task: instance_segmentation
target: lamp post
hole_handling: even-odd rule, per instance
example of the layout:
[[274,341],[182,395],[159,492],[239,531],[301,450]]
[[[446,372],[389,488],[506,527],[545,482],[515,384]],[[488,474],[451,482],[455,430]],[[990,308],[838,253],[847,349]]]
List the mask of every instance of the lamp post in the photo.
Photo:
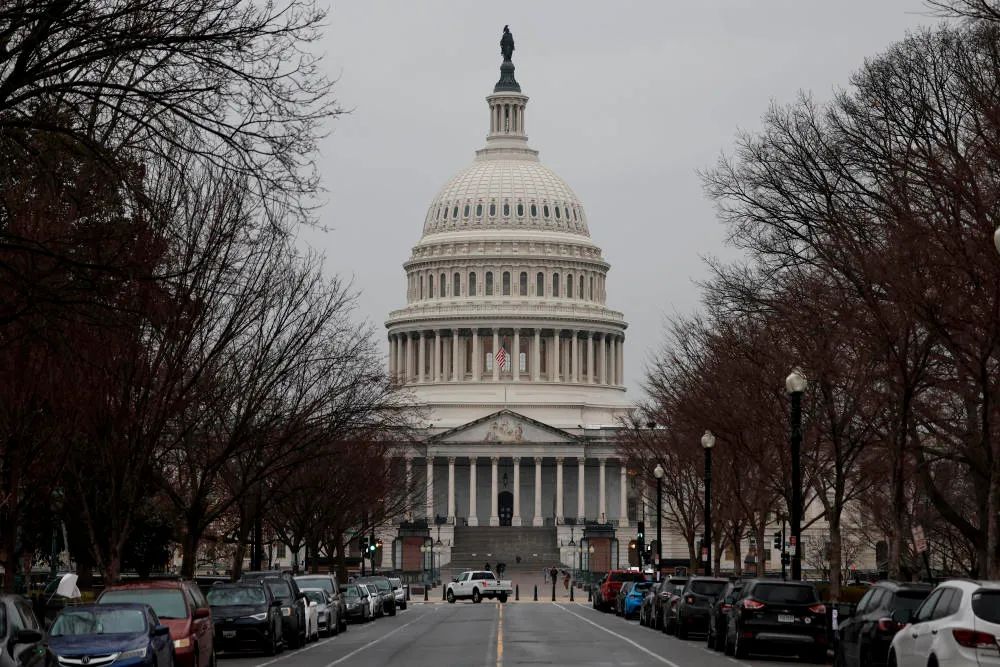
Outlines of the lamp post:
[[701,444],[704,450],[705,461],[704,482],[704,523],[705,545],[704,549],[705,561],[705,571],[707,575],[711,576],[713,572],[712,563],[712,530],[711,507],[711,453],[716,441],[714,434],[707,429],[701,439]]
[[593,578],[593,564],[592,566],[593,555],[595,552],[595,547],[591,544],[587,547],[588,559],[588,580],[592,586]]
[[424,568],[425,572],[429,572],[427,578],[428,579],[427,584],[433,584],[433,556],[431,556],[431,568],[426,567],[428,554],[432,554],[432,548],[430,544],[425,543],[420,546],[420,550],[424,557],[423,561],[425,566]]
[[[441,578],[441,555],[444,549],[443,544],[439,537],[433,547],[433,552],[437,558],[437,577],[434,581],[439,582]],[[432,566],[433,564],[433,558],[432,560]]]
[[653,471],[657,486],[657,504],[656,527],[657,553],[657,579],[659,579],[659,574],[662,570],[661,562],[662,560],[662,533],[661,528],[662,506],[662,479],[665,472],[661,464],[658,463]]
[[791,399],[790,422],[791,473],[791,492],[790,523],[791,579],[795,581],[801,580],[801,531],[802,509],[801,486],[801,420],[801,398],[808,385],[808,381],[800,369],[796,368],[787,377],[785,383],[786,391]]

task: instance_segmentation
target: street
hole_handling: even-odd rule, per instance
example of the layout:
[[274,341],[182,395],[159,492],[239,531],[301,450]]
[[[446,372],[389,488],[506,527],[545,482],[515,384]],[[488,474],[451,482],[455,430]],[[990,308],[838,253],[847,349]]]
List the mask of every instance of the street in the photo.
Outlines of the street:
[[460,602],[456,604],[412,604],[409,609],[364,625],[352,625],[348,632],[272,658],[254,655],[220,657],[221,667],[267,667],[271,665],[303,667],[334,667],[338,665],[381,667],[413,667],[494,666],[532,664],[567,665],[663,665],[679,667],[702,667],[742,665],[785,665],[782,659],[753,659],[741,662],[707,650],[702,639],[684,641],[639,626],[637,622],[598,612],[585,603],[516,603],[503,605],[487,602],[476,604]]

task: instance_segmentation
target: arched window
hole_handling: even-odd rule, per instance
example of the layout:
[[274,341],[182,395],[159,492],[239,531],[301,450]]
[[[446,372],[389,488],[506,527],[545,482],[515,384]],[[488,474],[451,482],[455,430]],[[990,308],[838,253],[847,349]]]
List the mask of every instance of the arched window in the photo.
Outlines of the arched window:
[[537,207],[533,202],[530,207],[530,212],[532,218],[537,217]]
[[560,297],[560,277],[558,273],[553,273],[552,292],[552,297]]
[[521,272],[519,279],[519,296],[527,296],[528,292],[528,274],[525,272]]
[[560,210],[559,206],[555,206],[554,209],[555,216],[557,220],[561,219]]
[[583,299],[584,297],[584,276],[580,274],[579,279],[579,283],[578,298]]
[[482,216],[483,208],[481,203],[477,205],[476,210],[476,214],[477,218]]
[[507,218],[510,214],[510,208],[509,203],[505,201],[503,205],[503,216]]
[[447,296],[446,278],[446,274],[441,273],[439,283],[439,296],[443,298]]
[[566,278],[566,294],[567,298],[573,298],[573,294],[574,280],[572,274],[568,274]]
[[569,221],[570,217],[569,209],[564,207],[565,218]]
[[477,290],[477,277],[474,272],[470,272],[468,279],[468,296],[476,296]]
[[486,272],[485,277],[485,296],[493,296],[493,272]]
[[457,297],[461,295],[460,282],[460,275],[457,271],[453,275],[453,296]]
[[453,206],[453,211],[452,215],[453,219],[457,219],[459,214],[458,212],[459,210],[457,205]]
[[439,205],[437,208],[437,219],[440,220],[442,215],[442,207]]
[[573,220],[576,221],[578,220],[578,211],[576,207],[574,206],[572,210],[573,212]]
[[470,211],[470,207],[468,203],[464,207],[464,217],[469,217]]
[[423,300],[424,296],[424,277],[420,275],[419,282],[419,299]]
[[518,202],[517,207],[517,216],[519,217],[523,217],[524,213],[524,208],[523,203]]
[[489,209],[489,216],[492,217],[496,215],[496,204],[491,202]]
[[545,292],[544,286],[545,284],[544,275],[542,272],[538,272],[536,278],[536,296],[543,297]]
[[434,295],[434,276],[429,274],[428,279],[428,297],[433,299]]
[[502,296],[510,296],[511,292],[511,277],[510,272],[504,271],[502,275]]
[[546,203],[543,207],[543,214],[545,218],[549,218],[550,214],[549,206]]

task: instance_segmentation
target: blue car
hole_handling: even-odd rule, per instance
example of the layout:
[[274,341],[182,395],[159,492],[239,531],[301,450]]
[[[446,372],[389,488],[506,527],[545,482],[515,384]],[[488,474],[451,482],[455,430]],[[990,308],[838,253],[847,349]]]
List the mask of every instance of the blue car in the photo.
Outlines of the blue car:
[[638,615],[644,598],[651,588],[654,582],[636,582],[630,589],[623,602],[623,617],[628,618]]
[[49,653],[55,657],[60,665],[85,665],[89,667],[104,667],[113,663],[115,667],[174,667],[173,645],[167,626],[161,624],[150,606],[145,604],[120,603],[66,607],[59,613],[48,633],[47,646]]

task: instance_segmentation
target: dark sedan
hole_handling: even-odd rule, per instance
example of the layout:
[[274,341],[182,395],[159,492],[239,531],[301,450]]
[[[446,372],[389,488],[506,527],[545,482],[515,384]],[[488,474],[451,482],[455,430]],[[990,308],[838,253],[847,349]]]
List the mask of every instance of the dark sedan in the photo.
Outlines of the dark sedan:
[[373,620],[371,610],[373,606],[370,601],[367,586],[363,586],[356,584],[349,584],[341,587],[341,592],[345,603],[346,615],[346,619],[357,622],[365,622]]
[[734,604],[730,612],[725,650],[727,655],[743,658],[762,649],[768,651],[789,651],[818,662],[825,662],[828,646],[826,608],[819,600],[815,587],[808,583],[759,579],[747,581],[739,598]]
[[915,610],[930,593],[932,589],[931,584],[909,583],[898,583],[890,581],[882,581],[873,585],[860,600],[853,614],[847,618],[840,617],[839,622],[837,649],[837,664],[843,667],[866,667],[886,664],[892,639],[901,626],[892,619],[893,612],[900,610]]
[[396,604],[395,595],[392,584],[387,577],[381,576],[369,576],[356,579],[355,583],[362,583],[375,586],[381,598],[382,608],[383,613],[389,616],[395,616],[396,612]]
[[282,603],[271,595],[270,590],[262,584],[244,583],[218,584],[209,589],[207,597],[214,620],[215,644],[218,650],[225,651],[248,649],[261,650],[272,656],[284,648],[281,615]]
[[735,600],[742,590],[743,581],[730,582],[712,605],[709,614],[709,625],[707,635],[707,643],[708,647],[720,652],[724,650],[729,614]]
[[708,629],[710,607],[727,586],[728,580],[719,578],[703,577],[695,577],[690,579],[679,596],[675,611],[676,636],[681,639],[686,639],[689,632],[706,633]]

